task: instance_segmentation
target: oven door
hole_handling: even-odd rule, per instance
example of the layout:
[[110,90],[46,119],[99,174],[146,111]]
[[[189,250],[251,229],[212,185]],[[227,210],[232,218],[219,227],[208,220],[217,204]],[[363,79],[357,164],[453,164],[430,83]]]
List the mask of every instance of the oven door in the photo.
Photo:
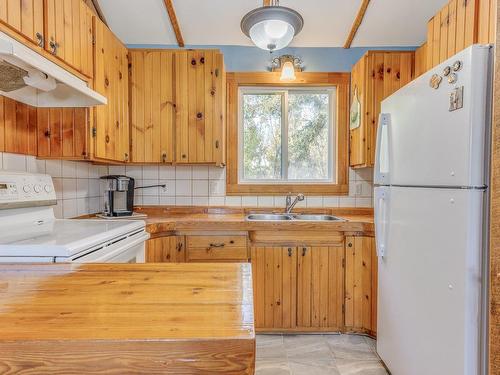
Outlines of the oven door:
[[70,260],[71,262],[80,263],[145,263],[145,241],[150,237],[148,233],[144,232],[140,232],[133,235],[104,246],[86,254],[77,256]]

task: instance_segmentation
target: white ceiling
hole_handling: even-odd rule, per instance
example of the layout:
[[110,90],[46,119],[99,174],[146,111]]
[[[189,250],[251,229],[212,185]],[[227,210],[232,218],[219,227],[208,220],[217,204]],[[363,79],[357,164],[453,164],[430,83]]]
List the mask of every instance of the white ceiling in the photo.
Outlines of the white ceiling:
[[[369,6],[362,24],[351,46],[418,46],[425,40],[427,22],[448,0],[372,0]],[[240,21],[244,14],[262,4],[262,0],[173,0],[177,16],[185,43],[189,45],[253,45],[240,31]],[[176,44],[176,40],[165,9],[163,0],[98,0],[109,26],[125,44]],[[305,23],[302,32],[293,40],[292,47],[339,47],[343,45],[359,8],[361,0],[281,0],[281,5],[293,8],[302,14]]]

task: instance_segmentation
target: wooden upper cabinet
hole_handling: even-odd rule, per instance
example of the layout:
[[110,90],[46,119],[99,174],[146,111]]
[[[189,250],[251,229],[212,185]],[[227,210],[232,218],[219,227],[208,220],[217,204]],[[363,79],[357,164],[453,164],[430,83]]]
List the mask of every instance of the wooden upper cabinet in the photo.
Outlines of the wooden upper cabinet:
[[188,50],[175,53],[175,72],[176,122],[175,126],[176,158],[176,163],[213,163],[220,165],[225,163],[224,147],[225,139],[225,77],[223,55],[215,50]]
[[174,144],[173,140],[174,134],[175,110],[174,85],[174,51],[131,50],[129,54],[130,62],[131,138],[132,162],[143,163],[171,163],[174,159]]
[[314,328],[332,331],[341,330],[343,326],[344,278],[343,262],[344,258],[344,246],[315,246],[311,247],[298,247],[297,296],[297,328]]
[[[45,8],[45,49],[84,75],[90,78],[93,76],[93,57],[92,53],[93,35],[93,26],[92,26],[94,15],[88,6],[81,0],[44,0]],[[43,2],[40,0],[34,0],[34,2]],[[20,1],[24,3],[28,1]]]
[[6,25],[32,42],[40,46],[43,46],[44,34],[44,17],[43,0],[0,0],[0,22]]
[[384,99],[412,80],[414,76],[415,54],[411,51],[368,51],[353,67],[351,78],[351,103],[354,103],[356,96],[360,104],[360,120],[359,127],[350,130],[350,166],[354,168],[373,167],[375,159],[375,148],[377,127],[382,101]]
[[494,0],[451,0],[446,4],[429,21],[427,27],[426,58],[425,71],[430,69],[471,45],[477,43],[486,44],[495,42],[496,20],[496,6],[497,2]]
[[128,50],[103,23],[96,19],[95,28],[95,66],[94,89],[108,99],[107,105],[97,106],[93,109],[95,114],[93,127],[94,157],[98,159],[125,162],[129,161],[130,143],[128,93]]

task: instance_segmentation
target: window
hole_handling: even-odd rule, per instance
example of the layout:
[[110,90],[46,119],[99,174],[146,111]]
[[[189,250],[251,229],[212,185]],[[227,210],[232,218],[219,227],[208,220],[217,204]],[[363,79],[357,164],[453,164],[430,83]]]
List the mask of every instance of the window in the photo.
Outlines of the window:
[[237,196],[275,195],[282,196],[291,193],[302,193],[313,196],[325,195],[347,195],[349,190],[349,124],[350,74],[339,72],[305,72],[297,73],[297,79],[292,83],[281,82],[279,72],[226,72],[227,116],[227,143],[226,194]]
[[239,87],[238,161],[238,182],[248,184],[335,184],[335,115],[336,91],[335,87],[308,88],[273,88]]

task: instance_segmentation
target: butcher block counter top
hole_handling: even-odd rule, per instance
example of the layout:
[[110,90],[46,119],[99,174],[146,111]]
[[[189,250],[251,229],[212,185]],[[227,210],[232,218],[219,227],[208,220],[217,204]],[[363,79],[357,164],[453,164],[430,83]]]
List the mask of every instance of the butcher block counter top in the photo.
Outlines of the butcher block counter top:
[[29,264],[0,265],[0,373],[42,374],[95,373],[118,374],[156,374],[205,373],[250,374],[254,372],[255,346],[251,269],[249,264],[182,264],[166,263],[160,264],[58,264],[33,265]]
[[147,214],[146,222],[148,232],[153,235],[167,232],[197,230],[252,231],[262,230],[266,231],[281,230],[324,230],[344,232],[356,232],[373,233],[374,229],[373,220],[373,208],[343,208],[321,209],[297,209],[293,212],[328,214],[337,216],[345,220],[324,222],[312,221],[246,221],[246,215],[250,212],[280,212],[279,208],[269,209],[245,209],[213,208],[185,208],[150,206],[134,208],[136,212]]

